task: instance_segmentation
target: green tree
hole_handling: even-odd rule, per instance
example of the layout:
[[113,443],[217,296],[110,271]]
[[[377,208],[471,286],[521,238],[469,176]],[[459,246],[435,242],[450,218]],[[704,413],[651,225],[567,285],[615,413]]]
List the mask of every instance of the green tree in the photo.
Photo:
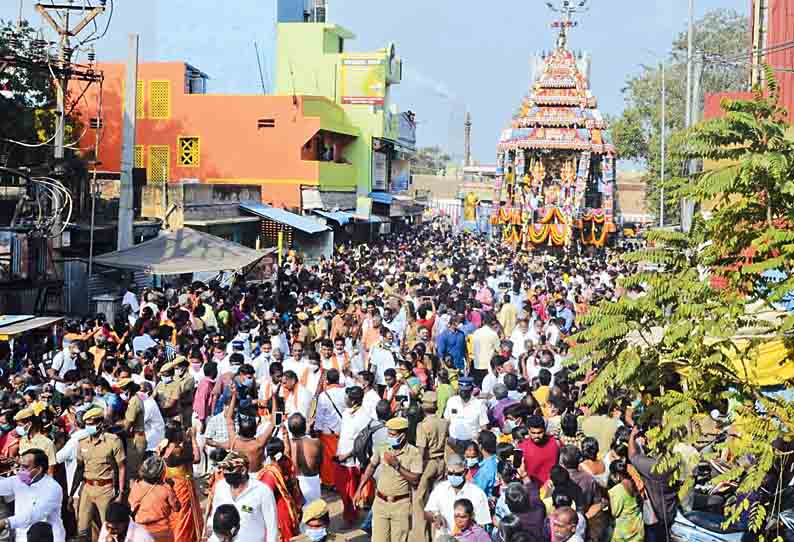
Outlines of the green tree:
[[[619,394],[644,395],[649,406],[645,414],[662,422],[648,434],[661,466],[682,482],[682,495],[693,486],[680,450],[704,439],[694,421],[726,400],[736,405],[734,428],[743,436],[715,446],[715,454],[727,451],[738,460],[714,482],[736,481],[739,495],[755,494],[762,486],[775,494],[777,475],[788,468],[794,458],[782,450],[794,434],[794,403],[767,394],[753,374],[760,346],[778,340],[787,353],[791,353],[786,333],[794,327],[794,317],[778,312],[774,303],[794,289],[794,231],[794,141],[785,137],[786,124],[777,102],[778,90],[771,70],[767,70],[768,92],[755,91],[752,101],[722,101],[725,117],[699,124],[681,136],[688,144],[679,146],[680,159],[731,160],[729,164],[678,184],[677,195],[715,203],[709,219],[697,218],[690,234],[656,230],[648,235],[655,246],[626,256],[626,261],[639,265],[638,271],[621,280],[621,286],[643,293],[597,304],[583,319],[586,329],[577,335],[573,362],[583,374],[595,374],[581,400],[592,409],[607,405]],[[751,525],[759,537],[766,534],[767,519],[776,524],[770,498],[760,497],[757,501],[739,499],[732,508],[731,522],[750,507]],[[777,283],[767,279],[769,269],[784,275]],[[714,275],[722,277],[722,288],[712,287]]]
[[[628,79],[623,90],[626,106],[622,115],[614,120],[613,136],[620,157],[640,162],[647,168],[649,209],[658,209],[661,166],[661,103],[662,71],[657,62],[642,67],[642,73]],[[747,68],[725,61],[749,57],[749,19],[731,9],[718,9],[708,13],[696,22],[695,45],[696,59],[705,61],[696,63],[701,69],[694,74],[701,80],[701,90],[695,110],[701,112],[705,93],[743,90],[750,76]],[[668,138],[684,128],[686,85],[686,65],[687,33],[683,32],[673,41],[671,53],[665,59],[665,81],[667,94],[665,115]],[[677,157],[673,144],[668,144],[666,178],[682,174],[683,163]],[[677,202],[669,200],[670,219],[678,216]]]

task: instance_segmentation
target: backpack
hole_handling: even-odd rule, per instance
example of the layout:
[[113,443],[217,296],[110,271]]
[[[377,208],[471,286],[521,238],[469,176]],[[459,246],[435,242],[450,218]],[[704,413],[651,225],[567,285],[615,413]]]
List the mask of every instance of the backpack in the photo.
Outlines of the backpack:
[[356,437],[354,441],[353,452],[353,456],[359,463],[362,468],[366,467],[369,463],[373,453],[373,434],[386,425],[379,421],[374,423],[370,422]]

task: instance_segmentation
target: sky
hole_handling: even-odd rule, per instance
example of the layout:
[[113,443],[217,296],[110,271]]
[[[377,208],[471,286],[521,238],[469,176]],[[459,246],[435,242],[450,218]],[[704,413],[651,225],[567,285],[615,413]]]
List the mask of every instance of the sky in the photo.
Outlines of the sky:
[[[419,146],[438,145],[457,156],[462,155],[464,111],[471,112],[473,123],[473,158],[483,163],[494,163],[498,138],[530,85],[530,60],[537,51],[553,48],[557,34],[549,26],[554,17],[542,0],[395,0],[329,0],[329,22],[340,24],[356,34],[356,39],[345,46],[347,51],[371,51],[393,42],[404,63],[402,84],[396,86],[393,97],[401,110],[412,110],[417,114]],[[265,72],[271,72],[275,58],[274,0],[114,0],[114,13],[106,36],[96,44],[98,61],[125,61],[128,33],[140,33],[140,61],[186,61],[210,75],[210,93],[257,93],[262,91],[253,43],[257,40],[265,58]],[[590,0],[591,11],[579,17],[579,26],[571,31],[569,47],[592,54],[591,87],[604,114],[619,114],[623,107],[622,89],[627,77],[640,73],[640,65],[656,63],[654,56],[668,52],[676,35],[686,29],[688,0]],[[33,8],[35,0],[0,0],[0,20],[17,19],[21,1],[24,14],[36,28],[44,24]],[[748,14],[751,0],[696,0],[696,17],[721,6]],[[100,30],[106,26],[107,15],[98,19]]]

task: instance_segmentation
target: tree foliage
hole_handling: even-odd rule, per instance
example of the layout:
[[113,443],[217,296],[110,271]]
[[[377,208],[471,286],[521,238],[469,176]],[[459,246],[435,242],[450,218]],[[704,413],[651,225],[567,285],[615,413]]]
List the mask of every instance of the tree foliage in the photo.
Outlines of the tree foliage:
[[[662,78],[661,61],[665,63],[665,82],[667,94],[665,115],[668,137],[684,128],[687,70],[686,66],[687,32],[681,32],[674,41],[669,56],[656,63],[643,66],[641,74],[629,78],[623,90],[626,106],[622,115],[614,121],[613,135],[620,157],[642,163],[648,170],[649,208],[657,210],[659,199],[658,191],[661,168],[661,128],[662,111],[661,96]],[[697,60],[704,59],[695,75],[701,82],[701,90],[695,110],[701,111],[704,95],[708,93],[744,90],[749,77],[747,68],[725,60],[749,57],[749,19],[730,9],[718,9],[709,12],[695,24],[694,46]],[[666,178],[682,174],[683,162],[679,161],[673,144],[668,144]],[[670,214],[677,216],[676,205],[669,205]]]
[[[786,126],[778,101],[778,91],[772,70],[767,70],[767,92],[756,89],[752,100],[725,100],[722,104],[726,117],[701,123],[680,136],[682,143],[676,147],[679,160],[694,158],[724,161],[719,168],[677,183],[675,197],[687,196],[714,206],[709,217],[697,217],[690,233],[655,230],[648,235],[653,247],[624,257],[639,266],[639,271],[621,280],[622,287],[642,290],[642,294],[599,303],[582,321],[587,327],[576,338],[573,361],[582,373],[596,373],[581,399],[591,409],[607,404],[621,392],[645,396],[649,415],[658,417],[662,423],[649,434],[662,468],[674,472],[685,494],[693,483],[679,452],[683,446],[693,446],[703,439],[694,421],[726,400],[735,405],[733,432],[742,435],[717,445],[714,452],[736,458],[729,471],[714,481],[736,481],[738,495],[757,494],[762,487],[774,494],[782,472],[792,459],[783,449],[794,449],[794,403],[766,393],[752,373],[762,345],[778,340],[791,356],[788,332],[794,325],[794,317],[778,311],[775,303],[794,288],[794,141],[785,137]],[[758,500],[738,500],[732,510],[731,522],[747,511],[760,536],[768,517],[777,513],[763,495]],[[769,270],[777,271],[777,280],[767,279]],[[714,287],[714,277],[720,275],[722,287]]]

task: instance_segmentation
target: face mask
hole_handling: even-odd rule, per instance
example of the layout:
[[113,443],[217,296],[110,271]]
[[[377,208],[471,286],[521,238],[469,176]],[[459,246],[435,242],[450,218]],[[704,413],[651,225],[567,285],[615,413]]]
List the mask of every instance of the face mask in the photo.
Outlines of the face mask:
[[127,392],[123,392],[122,394],[121,392],[120,398],[125,402],[129,400],[129,395]]
[[388,442],[391,447],[395,449],[399,448],[402,443],[402,437],[388,437]]
[[169,376],[166,376],[162,377],[162,382],[165,384],[169,384],[173,381],[173,377]]
[[95,435],[98,431],[98,426],[94,425],[86,425],[85,428],[87,435],[91,436]]
[[506,420],[504,423],[504,432],[507,433],[511,433],[516,427],[516,422],[512,420]]
[[222,352],[216,352],[215,354],[214,352],[213,358],[214,360],[219,361],[223,359],[224,357],[224,353]]
[[228,473],[224,473],[224,478],[229,485],[233,487],[238,487],[243,484],[243,483],[247,477],[242,473],[235,472],[231,473],[227,472]]
[[33,481],[33,477],[29,471],[25,469],[21,469],[18,474],[18,479],[24,484],[28,486],[32,485]]
[[137,395],[141,401],[146,401],[148,398],[148,394],[143,392],[139,392]]
[[197,371],[201,369],[202,367],[202,363],[200,362],[193,362],[195,363],[191,363],[191,366],[194,371]]
[[327,530],[325,527],[317,528],[312,528],[306,527],[304,532],[307,537],[313,542],[319,542],[327,537]]
[[238,365],[235,365],[231,366],[231,373],[233,374],[237,374],[240,368],[240,366]]
[[8,424],[2,424],[4,425],[0,425],[0,431],[4,432],[2,433],[7,433],[11,431],[12,430],[12,426]]
[[467,466],[470,468],[476,467],[479,463],[479,459],[477,458],[467,458],[466,461]]
[[26,428],[22,426],[17,426],[16,429],[17,436],[18,435],[22,437],[26,436],[28,432],[27,428]]
[[463,475],[448,475],[447,479],[453,487],[458,488],[462,487],[465,481],[465,479]]
[[247,378],[243,379],[243,385],[250,388],[251,387],[253,387],[254,383],[253,379],[249,377],[250,378]]

